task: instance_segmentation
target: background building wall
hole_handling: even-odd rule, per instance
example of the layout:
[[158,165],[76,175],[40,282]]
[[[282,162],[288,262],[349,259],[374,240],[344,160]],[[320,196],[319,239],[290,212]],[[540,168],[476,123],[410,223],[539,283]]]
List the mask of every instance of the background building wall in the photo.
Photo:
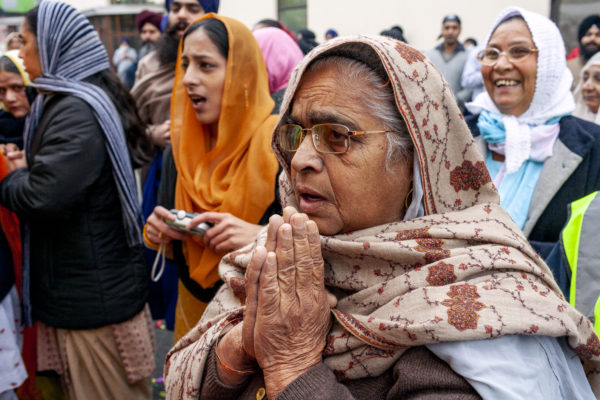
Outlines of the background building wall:
[[[361,0],[307,0],[307,14],[308,28],[315,32],[318,42],[323,42],[326,29],[334,28],[341,34],[375,34],[394,25],[401,25],[410,44],[420,49],[427,49],[438,43],[436,39],[440,32],[441,22],[444,16],[453,12],[460,16],[463,28],[460,40],[473,36],[479,41],[484,39],[496,15],[505,7],[517,3],[521,7],[548,16],[550,12],[550,0],[500,0],[488,1],[456,0],[451,1],[423,0],[417,2],[404,0],[372,0],[368,2]],[[221,0],[220,13],[239,19],[250,27],[262,18],[277,18],[277,0]]]
[[277,19],[277,0],[221,0],[220,2],[219,13],[228,16],[235,18],[243,22],[250,28],[258,21],[266,18]]

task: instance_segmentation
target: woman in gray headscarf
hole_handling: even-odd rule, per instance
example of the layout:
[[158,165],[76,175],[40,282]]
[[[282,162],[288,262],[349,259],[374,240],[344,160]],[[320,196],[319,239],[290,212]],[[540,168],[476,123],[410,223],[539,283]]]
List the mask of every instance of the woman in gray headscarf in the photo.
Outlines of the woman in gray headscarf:
[[93,27],[83,15],[67,4],[53,1],[43,1],[26,15],[20,32],[24,42],[20,55],[31,80],[40,92],[33,104],[25,126],[25,155],[7,153],[9,174],[0,182],[0,204],[16,213],[23,224],[23,299],[26,323],[38,321],[38,370],[55,370],[60,374],[68,397],[82,399],[138,399],[151,397],[150,375],[154,367],[151,321],[146,307],[147,283],[141,232],[141,212],[137,199],[131,158],[127,145],[144,139],[144,128],[136,114],[133,101],[111,70],[106,51]]

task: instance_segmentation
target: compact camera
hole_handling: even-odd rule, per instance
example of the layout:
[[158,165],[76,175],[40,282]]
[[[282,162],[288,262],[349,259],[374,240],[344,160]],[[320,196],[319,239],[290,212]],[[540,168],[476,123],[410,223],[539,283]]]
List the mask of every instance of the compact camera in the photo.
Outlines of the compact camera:
[[171,209],[170,212],[175,215],[175,219],[171,221],[167,219],[165,221],[170,227],[180,232],[192,234],[200,237],[204,236],[206,231],[214,225],[212,223],[206,222],[201,223],[195,227],[188,229],[186,228],[189,223],[195,215],[196,216],[200,214],[196,213],[190,213],[183,210]]

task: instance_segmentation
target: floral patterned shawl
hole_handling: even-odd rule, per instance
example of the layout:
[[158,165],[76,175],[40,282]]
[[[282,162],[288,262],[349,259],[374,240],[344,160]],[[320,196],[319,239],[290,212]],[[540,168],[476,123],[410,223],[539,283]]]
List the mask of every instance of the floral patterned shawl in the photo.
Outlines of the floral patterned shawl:
[[[370,64],[379,59],[390,79],[398,107],[408,126],[420,167],[425,216],[339,235],[322,237],[326,285],[339,299],[333,312],[335,319],[323,353],[324,363],[342,380],[378,376],[391,367],[407,347],[439,342],[493,338],[511,334],[566,336],[577,353],[593,367],[600,358],[600,343],[590,322],[565,301],[548,268],[530,246],[523,234],[498,203],[498,195],[448,85],[432,63],[412,47],[389,38],[360,36],[334,39],[313,50],[292,74],[285,97],[280,120],[287,113],[303,72],[311,61],[323,54],[345,55]],[[177,343],[168,355],[165,369],[167,394],[173,398],[191,398],[198,395],[202,383],[203,369],[209,351],[216,339],[241,319],[245,295],[244,272],[256,244],[225,256],[220,265],[220,274],[225,283],[196,327]],[[280,184],[283,204],[296,205],[288,180],[289,166],[273,141],[275,152],[284,168]],[[256,243],[264,244],[267,233],[263,230]],[[594,388],[597,373],[589,376]]]

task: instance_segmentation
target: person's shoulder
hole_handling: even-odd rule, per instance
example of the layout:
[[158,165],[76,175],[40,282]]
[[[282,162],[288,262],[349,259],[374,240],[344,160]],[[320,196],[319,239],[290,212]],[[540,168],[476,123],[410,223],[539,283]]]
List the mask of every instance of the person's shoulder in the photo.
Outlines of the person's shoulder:
[[594,148],[600,151],[600,126],[592,122],[584,120],[580,118],[572,116],[568,116],[561,119],[560,124],[560,128],[559,139],[572,151],[580,155],[582,155],[588,152],[590,148]]
[[96,130],[100,129],[98,122],[91,105],[80,97],[70,94],[54,94],[48,98],[44,105],[44,109],[42,119],[39,124],[43,126],[56,127],[50,130],[56,134],[61,135],[67,135],[73,131],[93,135]]
[[64,113],[65,111],[82,113],[87,115],[94,113],[88,102],[77,96],[70,94],[56,93],[48,97],[44,105],[45,112],[57,112]]
[[443,49],[444,48],[440,48],[440,45],[437,45],[423,51],[423,53],[429,57],[431,57],[431,55],[437,55],[442,53]]
[[158,58],[158,54],[155,49],[140,59],[138,63],[135,75],[135,82],[134,89],[142,79],[148,75],[156,71],[160,68],[160,62]]
[[576,57],[572,59],[566,61],[568,67],[572,69],[574,68],[578,69],[582,68],[584,64],[581,58],[580,57]]
[[158,58],[158,54],[156,50],[153,50],[140,59],[138,63],[138,69],[141,70],[153,70],[158,68],[160,64]]
[[477,124],[479,116],[479,114],[471,114],[470,112],[466,111],[465,111],[464,115],[464,119],[473,136],[479,136],[480,134],[479,128],[478,128]]

